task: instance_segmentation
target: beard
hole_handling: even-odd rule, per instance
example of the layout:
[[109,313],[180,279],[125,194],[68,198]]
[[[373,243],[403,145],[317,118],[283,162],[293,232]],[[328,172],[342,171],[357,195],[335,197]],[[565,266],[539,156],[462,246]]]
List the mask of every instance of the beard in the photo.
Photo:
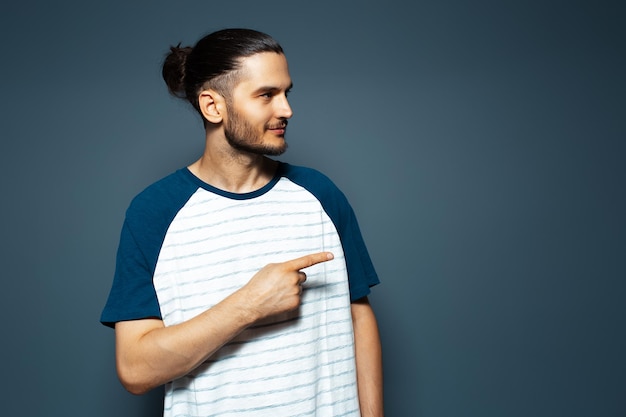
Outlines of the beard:
[[[281,144],[274,144],[264,143],[262,137],[250,123],[230,106],[228,110],[229,117],[224,128],[224,134],[230,146],[239,151],[261,155],[277,156],[283,154],[287,149],[287,144],[284,138]],[[287,121],[285,120],[280,124],[286,127]]]

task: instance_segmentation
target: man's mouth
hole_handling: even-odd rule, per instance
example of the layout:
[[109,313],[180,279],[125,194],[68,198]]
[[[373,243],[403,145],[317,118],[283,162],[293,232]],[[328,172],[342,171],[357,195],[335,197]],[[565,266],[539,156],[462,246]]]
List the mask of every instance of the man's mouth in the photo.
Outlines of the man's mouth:
[[275,125],[271,125],[267,128],[270,130],[285,130],[287,126],[287,121],[284,121],[284,122]]
[[274,133],[279,135],[283,135],[285,133],[287,125],[287,124],[286,120],[285,122],[275,125],[267,127],[269,128],[267,129],[271,131]]

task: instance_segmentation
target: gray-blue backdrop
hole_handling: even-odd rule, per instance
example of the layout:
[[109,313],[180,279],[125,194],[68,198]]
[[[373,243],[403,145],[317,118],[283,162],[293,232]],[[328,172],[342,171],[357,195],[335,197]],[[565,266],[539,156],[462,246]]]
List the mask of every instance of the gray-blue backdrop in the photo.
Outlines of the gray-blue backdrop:
[[160,78],[160,61],[170,44],[190,44],[207,32],[231,26],[258,28],[273,35],[285,46],[295,87],[291,97],[295,115],[290,126],[290,148],[283,159],[318,168],[332,177],[351,199],[383,283],[371,296],[383,333],[387,416],[626,416],[626,268],[625,181],[626,59],[624,2],[530,1],[222,1],[182,1],[28,1],[3,3],[0,14],[2,241],[2,414],[8,416],[156,416],[160,409],[160,389],[140,398],[126,393],[115,378],[113,332],[97,323],[111,283],[119,230],[128,201],[146,185],[195,159],[204,146],[200,122],[186,105],[169,97]]

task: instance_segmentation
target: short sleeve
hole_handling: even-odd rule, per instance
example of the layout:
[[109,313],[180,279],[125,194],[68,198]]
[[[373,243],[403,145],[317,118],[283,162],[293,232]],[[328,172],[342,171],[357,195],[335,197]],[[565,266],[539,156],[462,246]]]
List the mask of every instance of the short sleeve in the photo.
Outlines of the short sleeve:
[[129,207],[122,227],[116,260],[115,273],[112,286],[100,320],[105,326],[114,327],[115,322],[148,318],[161,318],[161,312],[153,281],[157,261],[167,230],[175,216],[198,188],[193,179],[192,175],[187,169],[183,168],[149,186],[134,198]]
[[123,223],[117,254],[115,274],[111,290],[106,304],[101,316],[101,322],[112,328],[116,322],[144,318],[160,318],[161,314],[152,280],[153,273],[144,254],[140,248],[131,230],[128,220]]

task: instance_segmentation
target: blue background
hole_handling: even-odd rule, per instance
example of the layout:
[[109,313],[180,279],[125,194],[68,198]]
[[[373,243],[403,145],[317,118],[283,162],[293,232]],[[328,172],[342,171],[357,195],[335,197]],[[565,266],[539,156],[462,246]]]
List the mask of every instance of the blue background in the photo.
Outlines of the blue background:
[[290,99],[295,112],[289,131],[290,148],[282,159],[320,169],[334,179],[352,201],[382,283],[370,297],[380,320],[384,350],[387,416],[626,416],[626,220],[626,157],[625,7],[618,1],[427,1],[306,2],[271,1],[11,2],[1,6],[1,99],[2,283],[0,310],[3,324],[2,409],[6,416],[154,416],[160,413],[160,389],[140,398],[124,392],[115,375],[113,332],[97,322],[111,284],[118,236],[127,203],[146,185],[196,159],[203,147],[200,121],[184,103],[168,96],[160,75],[160,62],[170,44],[192,44],[205,33],[226,27],[250,27],[270,33],[284,45],[295,86]]

